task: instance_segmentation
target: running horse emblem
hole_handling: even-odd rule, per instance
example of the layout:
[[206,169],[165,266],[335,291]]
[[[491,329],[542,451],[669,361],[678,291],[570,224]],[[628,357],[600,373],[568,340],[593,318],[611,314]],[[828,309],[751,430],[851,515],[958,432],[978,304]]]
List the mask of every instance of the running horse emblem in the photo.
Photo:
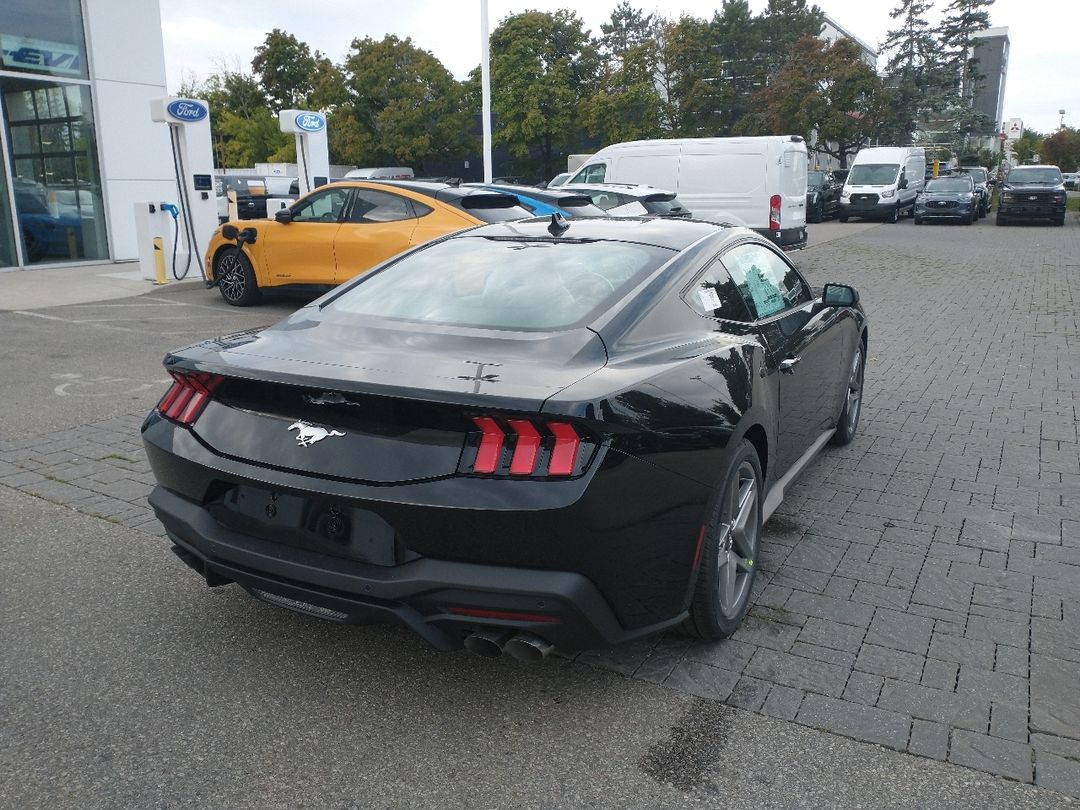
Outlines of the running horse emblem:
[[343,436],[347,434],[337,430],[328,430],[324,428],[312,425],[303,421],[297,421],[289,426],[288,430],[297,430],[298,432],[296,437],[298,445],[304,447],[309,446],[328,437]]

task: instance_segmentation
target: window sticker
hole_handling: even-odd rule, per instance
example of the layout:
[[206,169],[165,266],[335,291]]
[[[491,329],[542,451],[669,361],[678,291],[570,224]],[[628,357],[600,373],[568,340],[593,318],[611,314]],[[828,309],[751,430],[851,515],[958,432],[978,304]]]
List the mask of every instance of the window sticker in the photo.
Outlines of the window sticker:
[[721,302],[718,294],[715,288],[707,283],[704,283],[698,290],[699,299],[705,311],[710,312],[714,312],[722,307]]
[[766,318],[785,309],[786,304],[780,291],[762,272],[756,265],[751,265],[744,282],[748,292],[753,302],[759,318]]

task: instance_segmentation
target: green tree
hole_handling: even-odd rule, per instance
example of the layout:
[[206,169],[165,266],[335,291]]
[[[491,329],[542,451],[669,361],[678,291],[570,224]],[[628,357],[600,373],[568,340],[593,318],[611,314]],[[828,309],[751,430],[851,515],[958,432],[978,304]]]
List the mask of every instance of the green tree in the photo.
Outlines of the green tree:
[[1042,162],[1056,165],[1063,171],[1077,171],[1080,167],[1080,129],[1065,127],[1051,135],[1044,138],[1041,146],[1040,157]]
[[210,106],[211,118],[211,137],[216,167],[252,167],[257,162],[282,159],[289,154],[292,138],[279,130],[276,117],[271,113],[264,90],[253,75],[223,67],[200,84],[191,79],[180,88],[181,94],[206,100]]
[[1044,139],[1044,135],[1032,129],[1025,129],[1023,135],[1014,142],[1013,149],[1017,162],[1022,163],[1032,160],[1035,154],[1041,154]]
[[287,32],[276,28],[267,34],[263,43],[255,49],[255,56],[252,61],[252,70],[262,86],[268,101],[274,110],[306,108],[314,90],[318,54],[313,56],[308,45]]
[[889,31],[880,49],[889,56],[885,70],[886,84],[890,90],[890,102],[879,133],[884,142],[905,145],[910,144],[919,125],[942,103],[941,98],[950,86],[948,69],[943,71],[937,40],[926,16],[931,7],[929,0],[900,0],[900,4],[890,14],[891,19],[898,21],[899,27]]
[[760,52],[770,75],[776,73],[783,65],[790,50],[796,42],[805,37],[817,37],[821,32],[824,22],[824,14],[817,5],[808,6],[806,0],[768,0],[766,7],[758,19],[761,35]]
[[861,59],[861,48],[849,39],[842,38],[831,44],[807,35],[796,42],[775,80],[755,95],[756,112],[748,116],[745,126],[762,134],[792,133],[801,135],[818,150],[835,158],[845,167],[848,154],[865,144],[874,132],[887,98],[881,78]]
[[951,71],[954,91],[951,95],[951,103],[945,105],[946,118],[952,122],[957,144],[961,146],[968,134],[988,134],[995,124],[984,115],[978,113],[973,106],[978,87],[985,78],[979,71],[978,61],[974,54],[974,34],[989,27],[990,22],[989,9],[995,0],[952,0],[943,8],[943,18],[937,32],[944,63]]
[[697,17],[683,16],[678,21],[664,23],[658,30],[658,44],[657,81],[662,99],[664,128],[672,136],[704,137],[725,134],[723,130],[723,117],[728,101],[728,89],[723,81],[723,67],[715,52],[712,31],[708,22]]
[[655,34],[656,22],[652,14],[644,15],[624,1],[613,12],[611,20],[600,27],[604,34],[599,43],[601,66],[596,92],[580,104],[579,117],[588,134],[600,136],[606,143],[658,137],[662,134],[663,103],[656,85],[657,57]]
[[339,132],[330,136],[336,155],[347,162],[360,164],[409,165],[422,171],[426,161],[455,159],[464,156],[474,145],[470,134],[471,116],[463,106],[463,88],[436,57],[414,45],[410,39],[401,40],[389,34],[383,40],[355,39],[342,68],[348,97],[337,109],[333,125]]
[[511,155],[550,176],[576,142],[576,133],[580,126],[578,115],[580,101],[591,96],[596,83],[598,62],[596,50],[580,19],[570,11],[560,10],[553,13],[530,11],[506,17],[490,36],[492,107],[494,118],[493,142],[508,145]]

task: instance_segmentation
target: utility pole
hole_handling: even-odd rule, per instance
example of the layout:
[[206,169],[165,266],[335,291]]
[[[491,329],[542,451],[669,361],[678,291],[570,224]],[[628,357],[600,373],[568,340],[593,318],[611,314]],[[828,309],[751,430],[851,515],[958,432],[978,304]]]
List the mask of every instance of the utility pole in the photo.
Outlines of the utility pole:
[[491,183],[493,175],[492,168],[491,98],[490,83],[489,23],[488,18],[488,0],[480,0],[481,18],[481,69],[482,101],[483,161],[484,183]]

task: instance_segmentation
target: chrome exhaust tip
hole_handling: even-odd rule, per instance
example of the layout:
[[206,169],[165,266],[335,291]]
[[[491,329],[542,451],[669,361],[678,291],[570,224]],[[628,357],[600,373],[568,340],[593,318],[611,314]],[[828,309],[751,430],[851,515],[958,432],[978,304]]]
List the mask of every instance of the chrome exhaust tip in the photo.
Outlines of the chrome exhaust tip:
[[518,633],[503,645],[502,650],[515,659],[522,662],[532,663],[544,659],[554,649],[554,645],[544,639],[529,633]]
[[478,631],[471,634],[464,640],[464,646],[467,651],[480,656],[490,658],[496,658],[501,655],[505,644],[513,636],[513,631],[493,628]]

